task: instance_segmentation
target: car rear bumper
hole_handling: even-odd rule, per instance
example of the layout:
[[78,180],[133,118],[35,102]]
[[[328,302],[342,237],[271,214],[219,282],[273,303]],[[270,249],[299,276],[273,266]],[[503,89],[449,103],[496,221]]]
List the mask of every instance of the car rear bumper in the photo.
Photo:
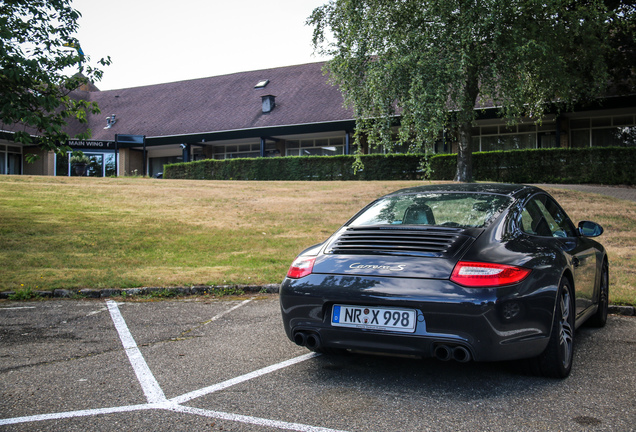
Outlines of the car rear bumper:
[[[466,349],[471,359],[478,361],[493,361],[535,357],[546,348],[551,329],[557,286],[530,278],[519,285],[500,288],[465,288],[446,280],[330,275],[313,274],[301,279],[285,279],[281,287],[280,301],[284,327],[288,336],[293,342],[300,331],[303,336],[312,335],[323,348],[337,348],[428,357],[437,356],[446,349],[459,349],[459,358]],[[331,325],[331,311],[334,304],[407,308],[416,310],[418,321],[414,333],[400,333],[362,328],[335,327]]]

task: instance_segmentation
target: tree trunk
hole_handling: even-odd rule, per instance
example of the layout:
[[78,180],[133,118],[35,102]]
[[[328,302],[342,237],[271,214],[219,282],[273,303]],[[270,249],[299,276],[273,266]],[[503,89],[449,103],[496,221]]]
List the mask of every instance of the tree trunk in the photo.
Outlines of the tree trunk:
[[458,126],[458,145],[457,168],[456,175],[453,181],[462,182],[472,182],[472,151],[470,146],[472,138],[471,123],[467,122],[464,122]]
[[461,182],[473,182],[472,169],[472,152],[471,148],[472,134],[472,124],[475,114],[474,110],[479,91],[478,78],[477,70],[474,66],[467,69],[466,74],[466,81],[464,89],[465,95],[461,110],[458,114],[457,134],[458,142],[457,170],[454,181]]

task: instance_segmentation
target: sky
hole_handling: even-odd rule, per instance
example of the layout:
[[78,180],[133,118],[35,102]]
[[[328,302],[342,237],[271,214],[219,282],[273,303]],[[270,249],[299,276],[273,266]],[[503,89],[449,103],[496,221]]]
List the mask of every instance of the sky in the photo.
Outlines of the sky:
[[326,59],[315,54],[311,45],[312,27],[304,24],[312,11],[328,1],[326,0],[74,0],[72,4],[83,16],[78,20],[80,28],[76,35],[85,54],[91,58],[91,64],[95,65],[97,60],[110,56],[113,64],[101,68],[104,72],[103,79],[95,84],[100,90],[110,90],[170,82],[321,61]]

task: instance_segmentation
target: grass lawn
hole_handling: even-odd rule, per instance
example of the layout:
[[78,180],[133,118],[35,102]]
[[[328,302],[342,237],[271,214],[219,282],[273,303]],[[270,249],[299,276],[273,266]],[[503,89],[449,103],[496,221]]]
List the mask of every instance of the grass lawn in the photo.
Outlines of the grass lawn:
[[[75,288],[120,288],[146,286],[172,286],[280,283],[297,252],[325,239],[360,208],[377,197],[400,188],[422,184],[414,181],[359,182],[283,182],[193,181],[134,178],[101,178],[0,176],[0,290]],[[636,304],[635,270],[633,265],[636,246],[636,204],[597,195],[568,191],[550,190],[574,220],[588,219],[602,223],[606,233],[599,239],[609,251],[611,277],[610,298],[613,303]]]

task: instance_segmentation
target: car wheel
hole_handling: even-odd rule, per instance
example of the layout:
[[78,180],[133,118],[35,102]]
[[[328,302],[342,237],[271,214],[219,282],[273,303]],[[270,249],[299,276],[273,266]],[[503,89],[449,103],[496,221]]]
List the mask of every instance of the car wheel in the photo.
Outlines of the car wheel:
[[535,374],[547,377],[556,378],[566,378],[570,373],[572,366],[575,328],[574,323],[573,294],[570,283],[567,279],[563,279],[560,285],[557,300],[553,321],[553,329],[546,349],[541,355],[536,358],[531,360],[531,369]]
[[602,268],[599,298],[597,311],[587,322],[590,326],[599,328],[605,326],[607,320],[609,295],[609,276],[608,263],[604,261]]

